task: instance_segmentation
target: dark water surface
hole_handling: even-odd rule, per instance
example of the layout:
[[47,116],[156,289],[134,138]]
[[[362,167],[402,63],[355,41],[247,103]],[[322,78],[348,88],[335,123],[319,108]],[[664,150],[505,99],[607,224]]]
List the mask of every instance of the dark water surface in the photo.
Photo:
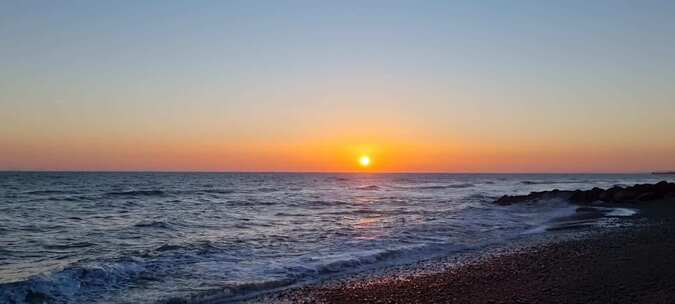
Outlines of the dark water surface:
[[[362,268],[404,263],[505,242],[527,233],[543,232],[553,219],[573,214],[576,208],[563,201],[504,207],[491,204],[495,198],[504,194],[521,194],[537,190],[588,188],[659,181],[665,177],[650,175],[398,174],[119,173],[18,173],[0,172],[0,303],[27,303],[44,300],[55,303],[149,303],[179,299],[195,302],[204,297],[227,297],[311,280]],[[612,210],[608,218],[625,214],[627,210]]]

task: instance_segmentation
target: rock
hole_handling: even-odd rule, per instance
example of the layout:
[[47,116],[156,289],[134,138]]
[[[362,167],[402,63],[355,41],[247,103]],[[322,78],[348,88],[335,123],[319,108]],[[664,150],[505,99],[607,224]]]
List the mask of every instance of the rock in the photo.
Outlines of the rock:
[[625,190],[620,190],[613,194],[613,201],[618,202],[624,202],[633,200],[637,197],[638,193],[634,191],[627,189],[623,189]]
[[511,204],[520,202],[524,200],[522,197],[523,196],[516,196],[504,195],[495,201],[496,204],[501,205],[511,205]]
[[596,187],[592,188],[594,189],[591,189],[587,196],[589,202],[593,202],[599,200],[600,195],[604,190],[600,188]]
[[648,201],[658,199],[658,195],[657,195],[653,192],[646,192],[638,195],[636,198],[637,201]]
[[599,199],[604,202],[612,202],[614,199],[614,195],[618,192],[624,189],[618,186],[615,186],[611,188],[606,190],[599,195]]
[[661,197],[665,197],[669,194],[671,194],[675,193],[675,183],[669,183],[664,181],[658,182],[660,183],[655,184],[653,188],[655,193]]
[[514,203],[531,202],[544,200],[561,199],[565,200],[570,198],[574,193],[570,191],[562,191],[555,189],[557,190],[550,191],[532,192],[527,195],[514,195],[516,196],[505,195],[494,202],[500,205],[510,205]]
[[625,187],[615,186],[606,190],[596,187],[590,190],[563,191],[556,189],[550,191],[532,192],[527,195],[505,195],[495,201],[496,204],[503,205],[510,205],[516,203],[531,202],[555,199],[563,199],[579,204],[586,204],[599,202],[608,203],[619,203],[642,202],[652,201],[671,197],[675,197],[675,183],[663,181],[656,184],[639,184],[629,187]]
[[587,191],[576,190],[574,192],[570,198],[570,200],[576,202],[591,203],[600,200],[600,196],[604,191],[605,190],[596,187],[592,189]]

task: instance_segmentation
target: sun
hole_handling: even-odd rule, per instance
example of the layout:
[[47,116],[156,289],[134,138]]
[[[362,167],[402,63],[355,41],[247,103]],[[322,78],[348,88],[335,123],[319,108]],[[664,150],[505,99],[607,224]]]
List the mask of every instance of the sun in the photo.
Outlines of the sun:
[[371,164],[371,160],[369,156],[365,155],[363,156],[361,156],[358,161],[359,161],[359,164],[363,167],[367,167]]

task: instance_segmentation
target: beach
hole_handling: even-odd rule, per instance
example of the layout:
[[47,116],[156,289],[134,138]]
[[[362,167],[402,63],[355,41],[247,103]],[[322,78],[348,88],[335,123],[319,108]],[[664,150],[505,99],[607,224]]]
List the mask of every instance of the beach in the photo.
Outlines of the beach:
[[585,237],[568,239],[518,248],[506,253],[478,257],[440,271],[414,275],[399,275],[395,272],[383,275],[361,276],[307,286],[264,298],[266,302],[289,303],[672,303],[675,298],[675,222],[675,199],[640,204],[638,214],[630,219],[631,226],[597,231]]

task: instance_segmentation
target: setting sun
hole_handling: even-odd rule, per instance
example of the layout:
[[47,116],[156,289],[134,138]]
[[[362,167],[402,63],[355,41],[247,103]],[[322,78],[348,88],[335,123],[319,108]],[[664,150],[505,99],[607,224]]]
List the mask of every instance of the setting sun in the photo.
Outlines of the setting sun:
[[370,165],[371,161],[369,156],[361,156],[359,159],[359,164],[363,167],[368,167]]

